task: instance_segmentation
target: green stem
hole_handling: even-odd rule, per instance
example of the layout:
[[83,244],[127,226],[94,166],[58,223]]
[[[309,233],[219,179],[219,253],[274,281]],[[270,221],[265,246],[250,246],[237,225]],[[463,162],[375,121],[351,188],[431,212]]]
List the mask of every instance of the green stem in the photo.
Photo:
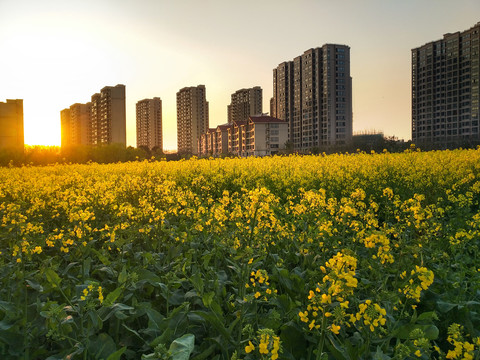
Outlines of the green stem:
[[241,300],[242,303],[240,311],[240,325],[238,329],[237,338],[237,355],[241,350],[240,346],[242,333],[243,325],[243,318],[244,308],[245,304],[244,304],[243,300],[245,296],[245,284],[247,283],[246,276],[247,265],[243,263],[242,267],[240,285],[239,287],[240,291],[239,296]]
[[323,349],[325,341],[326,333],[326,319],[325,315],[323,315],[322,322],[322,329],[321,338],[320,342],[319,347],[317,350],[316,358],[317,360],[321,360],[322,355],[323,353]]
[[[25,285],[25,289],[24,308],[24,325],[25,329],[24,340],[24,348],[25,354],[24,352],[25,358],[26,360],[29,359],[28,338],[28,332],[27,328],[28,320],[28,287]],[[25,284],[25,266],[25,262],[23,260],[22,262],[22,273],[23,279],[22,283]]]

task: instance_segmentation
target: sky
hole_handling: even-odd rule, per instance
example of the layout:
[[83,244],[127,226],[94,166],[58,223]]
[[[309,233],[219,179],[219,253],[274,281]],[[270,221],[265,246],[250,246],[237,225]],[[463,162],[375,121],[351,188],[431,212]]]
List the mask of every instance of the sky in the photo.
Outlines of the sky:
[[162,99],[164,149],[176,150],[176,93],[183,87],[204,84],[210,108],[210,128],[227,122],[227,107],[234,91],[260,85],[263,90],[263,111],[268,113],[273,84],[272,70],[281,62],[291,60],[305,51],[329,43],[344,44],[350,47],[353,94],[353,132],[377,131],[406,140],[411,139],[411,49],[442,38],[444,34],[468,29],[480,21],[480,0],[248,0],[0,0],[0,102],[10,99],[23,99],[25,143],[31,145],[60,145],[60,111],[75,103],[85,103],[105,86],[126,85],[127,145],[136,146],[135,121],[135,103],[142,99],[158,97]]

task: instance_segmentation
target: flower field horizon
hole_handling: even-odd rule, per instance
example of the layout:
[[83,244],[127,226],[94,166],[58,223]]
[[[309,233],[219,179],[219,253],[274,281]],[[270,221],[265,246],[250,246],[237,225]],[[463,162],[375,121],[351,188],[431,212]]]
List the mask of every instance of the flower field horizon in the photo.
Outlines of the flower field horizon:
[[424,152],[412,150],[397,154],[346,154],[234,159],[193,159],[174,162],[135,162],[111,164],[57,165],[39,167],[0,168],[0,359],[169,359],[174,360],[297,359],[480,359],[480,149]]

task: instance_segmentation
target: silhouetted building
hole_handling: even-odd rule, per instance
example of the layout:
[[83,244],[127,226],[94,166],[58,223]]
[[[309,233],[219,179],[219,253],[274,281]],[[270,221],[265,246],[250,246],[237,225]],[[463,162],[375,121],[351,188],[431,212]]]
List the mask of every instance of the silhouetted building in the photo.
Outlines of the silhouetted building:
[[177,146],[179,154],[192,155],[198,155],[198,144],[201,134],[205,133],[209,128],[209,118],[208,103],[206,100],[206,90],[204,85],[199,85],[196,87],[187,87],[183,88],[176,94],[177,102]]
[[78,103],[71,105],[69,109],[65,109],[61,111],[61,141],[62,147],[68,146],[87,145],[96,145],[117,143],[126,145],[126,119],[125,88],[124,84],[113,87],[108,86],[103,88],[100,93],[97,93],[91,96],[91,102],[84,104]]
[[24,145],[24,127],[23,104],[23,100],[19,99],[13,100],[7,99],[6,102],[0,102],[0,148],[15,148],[23,151]]
[[61,148],[65,148],[72,145],[72,136],[71,123],[70,108],[66,108],[66,109],[61,110],[60,114],[61,122]]
[[90,144],[89,137],[89,130],[91,115],[91,103],[83,104],[76,103],[76,104],[71,105],[69,109],[65,109],[61,111],[61,146],[64,147],[80,145],[86,145]]
[[91,110],[90,115],[89,138],[89,144],[96,145],[101,143],[99,138],[101,121],[102,114],[101,107],[101,96],[99,92],[91,96]]
[[136,103],[136,129],[137,147],[144,146],[150,149],[157,148],[163,151],[162,128],[162,100],[158,97],[142,100]]
[[273,72],[273,88],[272,115],[289,123],[289,139],[297,151],[306,151],[318,147],[343,144],[350,142],[352,137],[352,80],[350,74],[350,48],[344,45],[326,44],[320,48],[310,49],[291,61],[281,63]]
[[261,87],[257,86],[252,88],[246,89],[242,89],[237,91],[231,95],[231,103],[228,107],[228,123],[230,124],[236,121],[246,121],[250,115],[257,115],[262,114],[262,91]]
[[443,39],[428,43],[412,50],[412,141],[417,144],[432,144],[442,147],[471,141],[477,144],[480,140],[479,125],[479,71],[480,59],[479,50],[480,22],[468,30],[444,35]]
[[[95,129],[95,136],[91,137],[94,144],[110,144],[117,143],[126,145],[126,115],[125,92],[125,85],[120,84],[113,87],[109,86],[102,88],[100,94],[94,94],[92,97],[92,111],[91,115],[92,129]],[[94,108],[95,101],[95,110]]]

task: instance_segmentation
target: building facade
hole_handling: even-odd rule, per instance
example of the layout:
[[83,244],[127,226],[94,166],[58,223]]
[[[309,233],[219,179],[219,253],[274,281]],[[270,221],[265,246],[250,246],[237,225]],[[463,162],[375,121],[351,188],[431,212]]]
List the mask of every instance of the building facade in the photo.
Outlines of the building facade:
[[[97,135],[96,144],[102,145],[105,144],[121,144],[126,146],[126,116],[125,85],[120,84],[113,87],[111,86],[107,86],[100,90],[100,113],[96,113],[96,122]],[[93,97],[97,98],[96,93],[92,98],[93,103]]]
[[208,103],[206,100],[206,90],[204,85],[199,85],[196,87],[187,87],[183,88],[176,94],[177,102],[177,149],[179,154],[186,155],[199,155],[199,150],[198,145],[201,134],[205,133],[209,128],[209,118]]
[[6,102],[0,102],[0,148],[8,148],[17,149],[23,151],[24,147],[24,126],[23,103],[22,99],[11,100],[7,98]]
[[267,156],[276,154],[281,150],[285,149],[288,138],[288,122],[273,117],[260,115],[262,116],[253,116],[249,117],[244,133],[245,135],[245,156]]
[[471,28],[462,32],[445,34],[443,39],[428,43],[412,50],[412,141],[417,144],[432,144],[440,147],[457,145],[467,142],[479,143],[480,139],[479,124],[479,71],[480,57],[479,53],[480,31],[480,22]]
[[107,86],[103,88],[100,93],[92,94],[91,102],[84,104],[76,103],[65,109],[60,112],[61,124],[61,143],[62,147],[85,145],[97,145],[118,143],[126,146],[126,118],[125,85],[117,85],[114,87]]
[[289,140],[293,145],[295,151],[306,152],[312,149],[332,145],[346,144],[351,141],[353,128],[352,101],[352,80],[350,74],[350,48],[344,45],[326,44],[319,48],[309,49],[292,61],[282,62],[273,72],[273,98],[271,106],[273,116],[286,121],[289,125]]
[[288,138],[288,122],[266,115],[257,115],[255,116],[249,116],[246,121],[239,121],[232,124],[226,124],[220,125],[215,129],[210,129],[201,135],[199,142],[199,156],[219,156],[228,154],[241,157],[254,156],[264,156],[273,155],[285,149]]
[[66,109],[61,110],[60,114],[61,122],[61,147],[64,148],[71,146],[72,142],[71,120],[70,112],[70,108],[66,108]]
[[163,151],[162,117],[162,100],[158,97],[142,100],[136,103],[136,131],[137,147],[144,146],[150,149],[157,148]]
[[250,115],[257,115],[262,114],[262,103],[263,99],[261,87],[257,86],[252,88],[246,89],[242,89],[237,91],[231,95],[231,103],[228,107],[228,123],[231,124],[235,121],[246,121]]

